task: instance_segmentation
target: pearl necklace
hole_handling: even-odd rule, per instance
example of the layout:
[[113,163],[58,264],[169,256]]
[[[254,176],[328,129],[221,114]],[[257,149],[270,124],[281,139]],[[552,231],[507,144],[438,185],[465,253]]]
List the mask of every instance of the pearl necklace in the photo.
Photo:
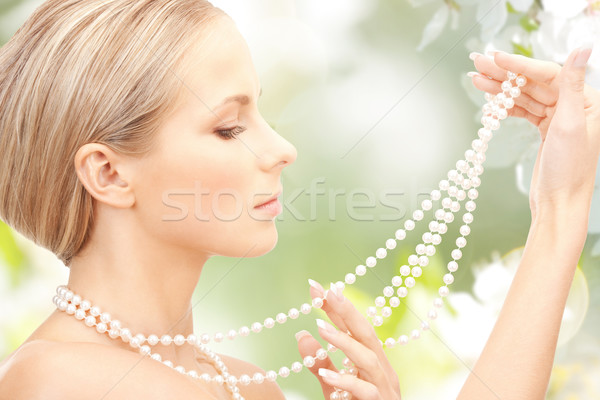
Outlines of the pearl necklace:
[[[465,158],[456,162],[456,168],[448,171],[447,178],[439,181],[439,189],[431,191],[430,198],[421,202],[421,209],[413,211],[412,218],[404,222],[404,228],[396,230],[394,238],[387,239],[384,247],[377,249],[374,256],[367,257],[364,265],[357,265],[354,271],[346,274],[343,281],[332,283],[331,289],[343,290],[345,286],[354,284],[358,278],[365,275],[368,268],[375,267],[378,259],[382,259],[402,241],[415,227],[417,222],[423,220],[425,211],[432,210],[434,201],[441,201],[441,207],[434,211],[435,219],[428,223],[429,231],[422,235],[423,243],[418,244],[415,249],[416,254],[409,255],[407,264],[401,266],[398,274],[391,279],[391,285],[383,288],[383,296],[376,297],[374,306],[368,307],[367,314],[374,326],[381,326],[408,293],[408,289],[414,287],[424,268],[429,264],[429,257],[434,255],[443,235],[448,231],[447,225],[454,221],[454,213],[460,210],[462,201],[467,199],[462,220],[464,224],[459,229],[461,236],[456,239],[456,247],[451,253],[452,260],[447,264],[448,273],[443,276],[444,285],[440,288],[426,319],[433,320],[437,317],[437,308],[441,308],[454,280],[453,274],[458,268],[458,262],[462,257],[461,249],[466,246],[477,198],[486,150],[495,130],[499,129],[501,120],[507,118],[509,109],[515,106],[514,99],[521,94],[520,88],[526,84],[526,77],[508,71],[507,80],[501,83],[502,92],[495,95],[485,93],[486,104],[482,107],[483,115],[481,121],[484,127],[478,130],[478,139],[473,140],[471,148],[464,152]],[[298,373],[305,367],[313,367],[317,359],[322,360],[337,349],[332,345],[318,349],[314,356],[305,356],[302,363],[295,361],[290,367],[282,366],[278,372],[270,370],[264,374],[256,373],[251,377],[246,374],[236,377],[227,373],[227,368],[220,358],[205,345],[211,342],[222,342],[226,336],[231,341],[238,336],[247,337],[251,332],[260,333],[263,328],[270,329],[291,319],[296,319],[302,314],[308,314],[315,308],[321,308],[328,291],[321,297],[314,298],[311,304],[303,303],[299,308],[292,308],[286,313],[280,312],[273,318],[266,318],[263,323],[255,322],[248,326],[229,330],[226,335],[221,332],[210,335],[205,333],[197,337],[192,334],[185,337],[179,334],[172,337],[168,335],[134,335],[117,320],[111,320],[110,314],[105,313],[64,286],[59,286],[54,301],[57,308],[93,327],[100,333],[129,344],[143,355],[148,356],[181,373],[208,383],[226,384],[234,399],[243,399],[236,384],[247,385],[267,381],[274,382],[278,377],[287,378],[291,371]],[[187,371],[181,366],[174,367],[170,361],[162,361],[160,354],[151,353],[151,347],[158,344],[169,345],[173,343],[178,346],[190,344],[203,353],[213,362],[219,374],[213,377],[205,373],[200,375],[194,370]],[[419,329],[413,329],[409,334],[380,341],[382,346],[392,348],[397,344],[406,345],[410,339],[417,340],[421,335],[421,331],[429,330],[429,323],[423,320]],[[352,362],[346,357],[340,373],[358,374]],[[336,389],[330,396],[330,400],[351,399],[350,393]],[[448,195],[442,199],[442,192]]]

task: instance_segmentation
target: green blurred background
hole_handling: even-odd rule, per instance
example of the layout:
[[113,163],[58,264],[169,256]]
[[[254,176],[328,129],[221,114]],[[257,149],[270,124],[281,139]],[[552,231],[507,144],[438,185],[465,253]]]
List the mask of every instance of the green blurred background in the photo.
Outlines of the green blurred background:
[[[307,277],[325,284],[343,279],[394,234],[470,146],[480,126],[478,112],[484,97],[473,89],[466,73],[474,68],[468,52],[484,50],[475,8],[460,8],[460,18],[422,51],[417,51],[425,27],[442,4],[459,7],[456,2],[429,1],[418,4],[401,0],[303,1],[281,0],[225,0],[212,2],[233,17],[250,46],[264,91],[258,106],[269,123],[298,148],[297,162],[283,172],[284,212],[278,217],[279,241],[275,249],[263,257],[247,259],[212,258],[207,265],[193,299],[197,333],[223,331],[261,321],[309,300]],[[530,218],[527,197],[518,187],[518,153],[538,144],[535,130],[521,121],[507,121],[491,143],[472,230],[448,301],[430,330],[418,340],[387,351],[399,375],[404,399],[454,399],[486,340],[519,258],[516,250],[525,244]],[[68,271],[51,253],[32,244],[0,222],[0,360],[12,352],[53,309],[51,299],[57,285],[67,281]],[[600,396],[597,378],[600,371],[599,312],[599,258],[593,248],[600,235],[590,233],[570,297],[548,399],[591,399]],[[323,313],[312,313],[261,334],[214,345],[215,350],[249,360],[266,369],[275,369],[299,359],[293,333],[305,328],[318,336],[314,319]],[[455,221],[423,275],[387,324],[377,329],[381,339],[409,332],[424,320],[438,289],[460,225]],[[421,222],[400,246],[344,293],[362,310],[366,310],[418,244],[426,223]],[[0,0],[0,43],[5,43],[41,1]],[[307,371],[278,381],[290,399],[322,399],[318,383]],[[505,51],[531,53],[527,44],[514,45]],[[510,4],[498,1],[499,7],[510,9]]]

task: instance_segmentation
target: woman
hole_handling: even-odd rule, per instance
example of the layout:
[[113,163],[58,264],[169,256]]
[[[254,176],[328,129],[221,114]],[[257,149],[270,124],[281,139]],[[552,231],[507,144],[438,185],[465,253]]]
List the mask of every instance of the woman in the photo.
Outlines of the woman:
[[[6,223],[56,254],[70,269],[68,287],[117,317],[133,332],[193,335],[190,299],[205,263],[211,256],[252,257],[267,253],[276,245],[277,233],[273,219],[279,213],[280,173],[297,158],[295,148],[271,129],[259,113],[256,105],[261,88],[246,44],[230,18],[204,0],[137,1],[50,0],[39,7],[0,52],[0,215]],[[543,140],[536,165],[531,194],[532,224],[523,259],[497,324],[479,360],[460,394],[460,399],[542,399],[548,383],[561,316],[578,257],[584,243],[595,169],[600,149],[600,95],[582,83],[589,49],[573,52],[564,66],[501,53],[492,59],[475,55],[475,65],[483,75],[476,75],[473,82],[480,90],[496,93],[508,70],[527,76],[529,80],[510,115],[525,118],[539,127]],[[58,309],[0,366],[0,399],[140,398],[149,399],[232,399],[229,387],[194,379],[145,356],[126,342],[97,331]],[[346,390],[358,399],[400,399],[398,380],[368,322],[338,290],[325,292],[314,282],[310,295],[326,297],[323,307],[339,330],[320,322],[320,336],[343,351],[355,364],[359,375],[337,375],[330,359],[318,360],[312,368],[327,399],[335,386]],[[170,339],[155,349],[162,359],[189,370],[215,375],[221,367],[194,347],[177,345]],[[245,399],[278,399],[284,396],[275,382],[238,387]],[[265,373],[260,368],[232,357],[220,356],[231,375]],[[314,354],[321,345],[304,330],[297,335],[301,356]]]

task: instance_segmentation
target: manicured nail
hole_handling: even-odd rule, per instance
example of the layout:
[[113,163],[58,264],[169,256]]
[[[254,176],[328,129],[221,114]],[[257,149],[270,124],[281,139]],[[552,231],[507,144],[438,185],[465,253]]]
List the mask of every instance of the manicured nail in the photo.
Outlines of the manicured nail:
[[310,336],[310,334],[309,332],[305,330],[298,331],[295,335],[296,340],[298,341],[302,338],[306,336]]
[[498,53],[502,53],[507,54],[506,52],[499,50],[490,50],[486,52],[486,56],[487,55],[491,57],[493,57]]
[[581,47],[573,62],[573,66],[576,67],[585,67],[590,57],[592,52],[592,48],[590,47]]
[[318,319],[317,317],[316,322],[318,327],[325,330],[326,332],[333,333],[337,332],[337,330],[330,324],[321,319]]
[[471,78],[475,76],[480,76],[482,75],[477,72],[472,71],[467,73],[467,76]]
[[308,279],[308,281],[309,285],[317,290],[318,294],[318,295],[323,297],[324,293],[324,288],[317,282],[311,279]]
[[320,376],[322,376],[328,383],[333,384],[334,384],[340,381],[340,374],[337,373],[333,371],[323,368],[319,368],[318,372]]
[[474,61],[477,57],[482,56],[482,54],[477,52],[472,52],[469,54],[469,58]]
[[331,282],[329,292],[331,292],[335,295],[336,299],[340,302],[342,302],[344,301],[344,297],[341,292],[340,288],[337,287],[335,283]]

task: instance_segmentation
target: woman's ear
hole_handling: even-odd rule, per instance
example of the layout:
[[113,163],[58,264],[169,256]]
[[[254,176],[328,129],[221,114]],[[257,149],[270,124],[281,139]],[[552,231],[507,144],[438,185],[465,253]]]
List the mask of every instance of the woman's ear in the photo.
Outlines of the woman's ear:
[[135,202],[135,197],[131,183],[131,178],[130,173],[133,169],[130,164],[132,160],[111,150],[108,146],[98,143],[88,143],[79,148],[74,158],[74,165],[78,178],[92,197],[98,201],[116,208],[130,208]]

